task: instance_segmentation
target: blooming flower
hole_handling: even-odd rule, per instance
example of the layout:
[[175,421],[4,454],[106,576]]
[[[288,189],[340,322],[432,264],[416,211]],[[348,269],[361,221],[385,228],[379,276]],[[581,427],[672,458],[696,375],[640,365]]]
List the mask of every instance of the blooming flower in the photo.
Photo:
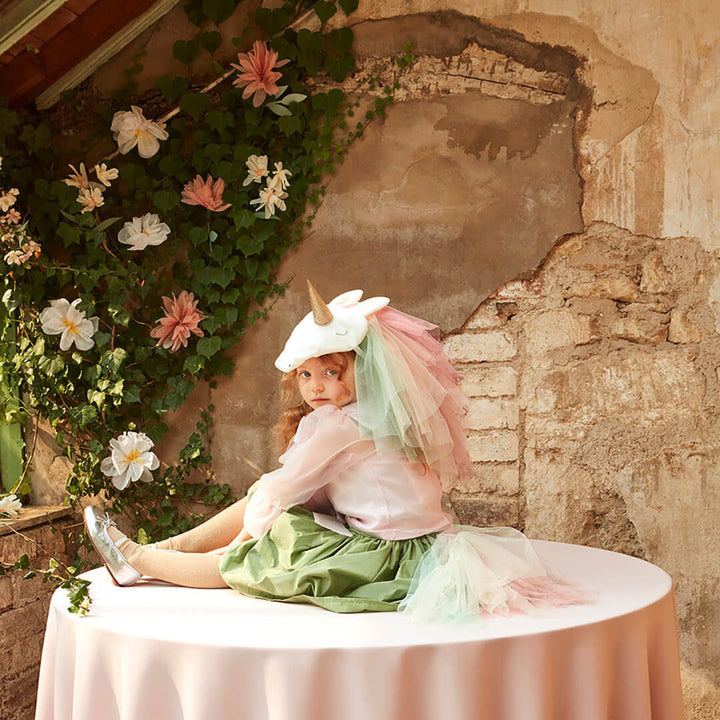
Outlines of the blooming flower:
[[24,243],[21,247],[23,254],[23,263],[29,259],[34,255],[37,257],[41,254],[41,248],[40,244],[33,240],[28,241],[30,242]]
[[98,185],[95,183],[91,183],[88,179],[86,169],[84,163],[81,162],[79,172],[72,163],[68,166],[71,168],[72,172],[69,177],[64,179],[63,181],[66,185],[78,188],[80,190],[92,187]]
[[0,498],[0,515],[14,518],[18,516],[18,510],[22,509],[22,504],[15,494],[11,494]]
[[156,321],[159,326],[153,329],[149,335],[159,340],[157,344],[174,352],[181,346],[186,347],[191,333],[203,337],[203,332],[198,326],[200,321],[204,319],[205,315],[197,309],[197,302],[194,298],[194,294],[183,290],[176,300],[174,293],[171,300],[167,295],[162,298],[164,307],[165,316]]
[[268,185],[265,189],[261,189],[259,193],[259,198],[250,201],[250,205],[258,205],[258,210],[265,208],[265,219],[275,214],[276,208],[284,211],[286,207],[284,200],[289,195],[273,186]]
[[21,214],[13,208],[11,208],[4,217],[0,218],[0,222],[8,224],[18,224],[22,218]]
[[275,170],[271,179],[268,180],[267,185],[268,187],[272,187],[282,191],[289,187],[290,184],[288,178],[293,174],[287,169],[283,169],[282,162],[274,163]]
[[167,224],[160,222],[158,215],[147,213],[141,217],[135,217],[130,221],[126,222],[118,235],[118,242],[129,245],[131,251],[138,251],[143,250],[150,245],[157,246],[164,242],[171,231]]
[[99,317],[86,318],[85,312],[77,309],[80,299],[76,299],[70,304],[65,298],[51,301],[50,306],[44,309],[39,316],[43,331],[49,335],[61,334],[60,349],[64,351],[69,349],[74,342],[79,351],[89,350],[94,344],[92,337],[98,329]]
[[283,75],[273,70],[286,64],[290,61],[288,60],[277,61],[278,55],[277,51],[270,50],[266,42],[256,41],[251,51],[238,54],[238,64],[231,64],[240,74],[232,83],[237,87],[244,87],[243,96],[244,100],[253,94],[253,106],[259,107],[265,99],[266,95],[275,96],[278,92],[277,82]]
[[231,203],[222,203],[222,195],[225,188],[225,184],[223,179],[219,178],[213,183],[213,176],[209,174],[205,181],[200,175],[196,175],[195,179],[186,183],[181,195],[181,201],[189,205],[200,205],[212,211],[217,212],[223,211],[231,207]]
[[16,188],[12,188],[7,191],[3,191],[0,195],[0,211],[6,212],[14,205],[19,194],[19,190]]
[[126,154],[137,145],[140,156],[144,158],[150,158],[159,151],[159,141],[168,139],[168,134],[159,124],[144,117],[141,108],[137,106],[131,106],[131,111],[120,111],[115,113],[111,125],[113,136],[118,145],[120,153]]
[[16,249],[8,252],[4,257],[4,261],[9,265],[20,265],[24,263],[28,259],[24,257],[24,253],[20,250]]
[[90,212],[96,208],[104,205],[104,198],[101,191],[97,186],[92,188],[85,188],[80,190],[78,195],[77,202],[83,205],[82,213]]
[[115,168],[108,168],[106,164],[104,163],[94,165],[94,169],[97,178],[102,184],[108,187],[111,185],[111,181],[118,178],[120,172]]
[[243,182],[243,186],[247,186],[252,182],[261,183],[263,177],[268,176],[268,171],[267,167],[268,163],[268,159],[267,155],[259,156],[253,154],[249,156],[246,162],[246,166],[248,167],[248,174],[246,178]]
[[130,483],[140,480],[147,482],[152,480],[151,471],[159,468],[159,461],[156,455],[150,451],[154,444],[146,434],[128,431],[109,441],[112,454],[101,462],[101,472],[111,478],[113,485],[119,490],[125,489]]

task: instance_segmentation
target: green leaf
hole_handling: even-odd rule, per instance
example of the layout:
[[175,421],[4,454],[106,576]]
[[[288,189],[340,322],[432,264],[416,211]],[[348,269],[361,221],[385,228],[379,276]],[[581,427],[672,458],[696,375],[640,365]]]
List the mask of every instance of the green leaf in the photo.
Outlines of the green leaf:
[[72,422],[81,428],[85,428],[97,418],[97,409],[91,405],[84,404],[70,409],[69,412],[70,418]]
[[222,340],[219,336],[203,337],[197,343],[197,353],[204,356],[207,358],[211,357],[221,350]]
[[337,29],[333,30],[326,35],[326,37],[334,51],[340,54],[348,53],[352,47],[354,39],[354,35],[352,29],[347,27]]
[[110,227],[118,221],[123,218],[117,217],[112,217],[104,220],[97,225],[95,229],[97,232],[101,232],[105,230]]
[[292,116],[292,112],[289,109],[278,103],[271,103],[266,106],[274,113],[279,116]]
[[122,348],[116,348],[113,350],[104,352],[101,358],[101,365],[115,374],[117,373],[127,357],[127,352]]
[[220,33],[216,31],[202,32],[199,38],[200,43],[209,53],[213,54],[222,44],[222,37]]
[[205,358],[197,355],[193,355],[186,358],[184,362],[183,369],[185,372],[189,372],[193,375],[197,375],[204,367],[205,363]]
[[217,25],[219,25],[232,16],[238,4],[238,0],[203,0],[202,5],[202,9],[205,15]]
[[339,4],[346,16],[357,10],[359,4],[359,0],[339,0]]
[[173,45],[173,57],[186,65],[190,64],[199,54],[199,43],[195,40],[186,41],[184,40],[178,40]]
[[180,108],[197,120],[211,107],[211,102],[209,97],[205,94],[188,92],[181,96],[179,103]]
[[167,74],[160,77],[156,80],[156,85],[168,102],[172,105],[181,95],[187,91],[188,87],[188,82],[186,78]]
[[167,213],[171,210],[179,205],[180,201],[180,195],[176,192],[172,190],[159,190],[154,193],[152,198],[154,206],[163,214]]
[[336,14],[337,8],[333,2],[325,1],[317,2],[313,5],[313,9],[320,20],[323,25]]
[[126,385],[123,392],[123,402],[127,404],[138,403],[141,401],[141,395],[140,390],[137,386],[133,385]]

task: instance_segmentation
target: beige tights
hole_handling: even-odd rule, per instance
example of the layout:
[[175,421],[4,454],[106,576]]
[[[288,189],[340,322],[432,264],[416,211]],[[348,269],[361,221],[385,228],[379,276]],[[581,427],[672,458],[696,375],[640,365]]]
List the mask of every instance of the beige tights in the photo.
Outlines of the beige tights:
[[109,535],[133,567],[140,573],[181,586],[199,588],[223,588],[227,586],[219,572],[220,555],[210,552],[229,544],[242,532],[246,499],[244,498],[197,527],[182,534],[157,543],[155,547],[138,545],[129,539],[115,527],[108,527]]

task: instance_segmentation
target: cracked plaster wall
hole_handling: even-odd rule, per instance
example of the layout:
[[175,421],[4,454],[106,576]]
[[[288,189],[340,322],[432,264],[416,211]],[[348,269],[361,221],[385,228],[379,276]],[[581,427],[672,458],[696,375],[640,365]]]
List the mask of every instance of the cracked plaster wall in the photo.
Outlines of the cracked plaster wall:
[[[266,433],[275,405],[273,360],[293,324],[306,311],[302,285],[308,275],[327,296],[354,286],[390,296],[397,307],[435,320],[447,334],[448,350],[462,367],[472,404],[470,440],[477,471],[475,481],[454,488],[449,497],[460,520],[491,524],[511,523],[535,536],[597,545],[643,556],[670,571],[676,584],[688,719],[707,720],[720,716],[720,636],[718,538],[719,386],[720,276],[717,269],[720,180],[715,172],[720,105],[715,82],[720,52],[716,37],[720,5],[656,0],[590,2],[586,0],[469,0],[363,0],[352,17],[361,76],[375,70],[392,79],[391,56],[412,40],[418,57],[384,123],[374,124],[333,178],[309,238],[282,264],[280,279],[296,278],[267,321],[252,327],[236,353],[236,372],[213,391],[202,387],[174,419],[175,431],[160,450],[170,459],[193,424],[197,407],[215,403],[214,467],[219,478],[242,490],[276,461]],[[175,10],[160,28],[149,49],[191,33]],[[156,76],[173,69],[154,58],[147,66]],[[112,69],[98,73],[98,85],[111,84]]]

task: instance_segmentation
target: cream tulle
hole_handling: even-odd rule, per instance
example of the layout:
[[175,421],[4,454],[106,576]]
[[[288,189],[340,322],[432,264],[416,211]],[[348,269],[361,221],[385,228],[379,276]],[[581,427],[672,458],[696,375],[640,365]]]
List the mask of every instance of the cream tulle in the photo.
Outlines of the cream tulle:
[[373,439],[378,449],[402,450],[410,461],[422,461],[434,470],[445,485],[472,473],[462,421],[467,412],[467,400],[460,386],[460,377],[453,368],[441,345],[430,333],[436,326],[387,307],[371,317],[368,334],[356,352],[355,375],[358,404],[358,420],[362,432]]
[[398,607],[416,622],[472,621],[482,614],[507,615],[513,612],[530,613],[539,608],[580,604],[588,601],[587,594],[554,578],[537,555],[528,539],[519,531],[506,527],[482,529],[470,526],[457,526],[439,535],[433,545],[422,558],[415,573],[407,596]]

